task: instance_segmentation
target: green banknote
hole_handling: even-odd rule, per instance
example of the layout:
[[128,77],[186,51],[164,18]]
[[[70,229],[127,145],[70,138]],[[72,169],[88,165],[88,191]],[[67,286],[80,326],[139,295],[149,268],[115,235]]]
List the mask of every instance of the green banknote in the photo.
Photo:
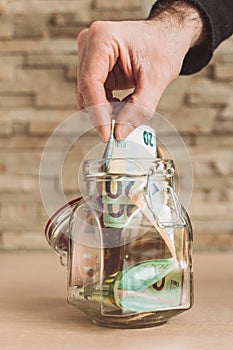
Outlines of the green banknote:
[[182,303],[183,274],[182,268],[171,272],[170,272],[160,280],[152,284],[142,292],[136,291],[127,291],[129,290],[118,291],[118,302],[120,306],[126,310],[137,312],[143,312],[156,310],[160,310],[172,308],[179,308]]
[[102,283],[99,282],[81,287],[78,287],[73,290],[73,296],[78,301],[83,300],[96,301],[100,301],[109,306],[114,305],[128,312],[142,312],[173,307],[179,307],[181,303],[182,294],[183,272],[178,267],[177,263],[172,259],[164,259],[143,261],[124,270],[118,272],[105,278]]

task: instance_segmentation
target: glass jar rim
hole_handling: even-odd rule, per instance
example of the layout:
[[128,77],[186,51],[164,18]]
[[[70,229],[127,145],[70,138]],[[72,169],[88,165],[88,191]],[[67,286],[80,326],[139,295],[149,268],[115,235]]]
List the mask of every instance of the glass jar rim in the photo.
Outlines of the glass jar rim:
[[[107,175],[145,176],[166,176],[170,177],[174,175],[175,168],[173,159],[149,158],[138,158],[103,158],[98,160],[96,159],[89,159],[84,161],[82,167],[83,174],[85,178],[96,177]],[[126,164],[128,166],[128,170],[120,170],[114,171],[108,167],[111,161],[112,164],[122,162],[122,164]],[[133,167],[130,170],[130,165]]]

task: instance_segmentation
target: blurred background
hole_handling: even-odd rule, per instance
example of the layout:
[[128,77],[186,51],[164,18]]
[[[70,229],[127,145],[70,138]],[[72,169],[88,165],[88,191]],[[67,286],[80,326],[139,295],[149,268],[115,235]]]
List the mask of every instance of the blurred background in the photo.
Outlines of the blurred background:
[[[94,20],[118,20],[144,18],[148,15],[152,1],[138,0],[120,0],[116,1],[102,0],[1,0],[0,5],[0,247],[1,251],[18,250],[44,250],[49,249],[43,234],[44,227],[48,218],[40,197],[39,184],[39,168],[41,155],[51,133],[65,118],[76,112],[75,89],[75,75],[77,60],[76,37],[82,29],[88,27]],[[178,130],[189,150],[194,171],[194,188],[189,211],[194,227],[194,245],[196,250],[233,250],[233,217],[232,212],[233,190],[233,167],[232,156],[233,132],[233,37],[220,45],[209,65],[199,73],[188,77],[181,77],[168,88],[160,103],[158,111],[168,119]],[[67,157],[63,171],[62,183],[68,200],[79,196],[77,182],[77,168],[85,154],[98,142],[95,131],[91,131],[76,148],[75,144]],[[43,173],[43,177],[53,189],[59,191],[58,180],[53,171],[54,161],[59,154],[59,150],[67,146],[67,136],[64,132],[58,139],[50,165]],[[88,126],[80,123],[78,133]]]

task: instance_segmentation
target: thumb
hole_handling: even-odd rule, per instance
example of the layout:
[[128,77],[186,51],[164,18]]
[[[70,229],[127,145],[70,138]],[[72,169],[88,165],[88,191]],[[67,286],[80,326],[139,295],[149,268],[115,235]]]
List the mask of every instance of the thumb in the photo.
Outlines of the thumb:
[[133,94],[127,96],[124,100],[125,104],[118,114],[116,119],[115,132],[115,138],[118,140],[122,140],[126,138],[134,129],[143,124],[147,124],[152,118],[154,114],[164,89],[156,87],[156,83],[153,87],[149,84],[145,85],[141,84],[140,88],[136,88]]

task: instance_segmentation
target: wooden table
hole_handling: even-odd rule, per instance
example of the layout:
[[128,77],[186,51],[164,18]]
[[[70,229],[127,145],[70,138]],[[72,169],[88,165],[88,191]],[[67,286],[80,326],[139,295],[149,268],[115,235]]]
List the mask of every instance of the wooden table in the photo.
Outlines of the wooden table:
[[152,328],[127,330],[102,328],[93,325],[83,313],[66,302],[66,269],[60,266],[57,256],[52,252],[39,252],[4,253],[0,254],[0,274],[1,278],[0,299],[0,350],[50,349],[55,350],[59,349],[104,350],[110,349],[117,350],[154,350],[158,349],[181,350],[187,349],[194,350],[233,349],[233,254],[225,253],[200,253],[194,255],[195,285],[195,305],[191,310],[171,320],[165,325]]

